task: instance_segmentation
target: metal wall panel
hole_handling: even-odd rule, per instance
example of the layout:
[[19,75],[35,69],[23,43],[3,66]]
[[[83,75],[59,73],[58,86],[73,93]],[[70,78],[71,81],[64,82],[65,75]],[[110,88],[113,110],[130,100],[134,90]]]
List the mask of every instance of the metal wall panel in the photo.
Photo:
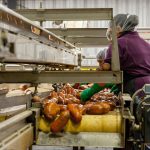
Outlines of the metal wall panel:
[[[120,13],[126,13],[137,14],[139,17],[140,22],[139,25],[141,27],[150,27],[150,20],[148,16],[150,13],[150,0],[20,0],[21,5],[25,5],[25,8],[37,8],[37,9],[41,7],[46,8],[103,8],[107,7],[115,9],[114,10],[114,15]],[[107,25],[104,23],[100,24],[103,25]],[[97,23],[94,25],[97,26]]]

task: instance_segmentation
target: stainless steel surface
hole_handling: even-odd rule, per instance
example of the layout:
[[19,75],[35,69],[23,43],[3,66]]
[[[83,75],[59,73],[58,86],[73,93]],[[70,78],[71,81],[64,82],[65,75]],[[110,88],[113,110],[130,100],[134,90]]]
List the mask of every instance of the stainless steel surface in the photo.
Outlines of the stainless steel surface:
[[[37,11],[42,11],[43,14],[43,11],[50,11],[53,16],[56,12],[58,14],[54,16],[58,16],[59,13],[59,17],[61,17],[60,21],[61,20],[65,18],[62,17],[69,17],[73,15],[77,18],[70,18],[73,20],[80,20],[86,19],[83,17],[87,16],[87,19],[97,20],[105,19],[105,18],[101,18],[102,14],[104,17],[104,13],[107,16],[109,11],[110,18],[106,18],[109,19],[112,19],[112,13],[113,13],[111,8],[104,9],[98,8],[100,9],[53,9],[45,10],[41,9]],[[87,47],[92,45],[90,44],[94,44],[91,46],[99,45],[97,46],[101,45],[106,46],[108,43],[105,37],[104,38],[102,37],[100,41],[96,40],[100,38],[93,38],[87,37],[81,38],[83,37],[73,38],[68,38],[68,37],[65,39],[71,42],[80,47]],[[117,43],[117,39],[115,33],[115,28],[113,31],[113,39],[112,46],[113,44],[112,59],[112,70],[114,71],[118,71],[120,70],[119,59],[118,48]],[[93,15],[94,13],[95,17],[93,19]],[[32,10],[29,10],[30,14]],[[93,43],[96,41],[98,43]],[[24,10],[19,10],[22,11],[26,11]],[[65,16],[60,16],[63,15]],[[41,12],[40,13],[41,15]],[[96,18],[97,17],[99,18]]]
[[[52,62],[58,64],[60,63],[62,65],[63,63],[65,67],[65,64],[72,65],[77,65],[77,53],[79,52],[76,48],[75,52],[76,51],[75,53],[71,53],[65,49],[57,49],[53,47],[40,43],[34,40],[28,39],[23,36],[19,35],[15,35],[10,33],[8,33],[8,38],[9,42],[11,42],[15,44],[15,48],[16,62],[18,61],[23,62],[23,60],[26,64],[27,60],[30,63],[34,62],[37,64],[41,63],[42,64],[44,65],[44,63],[47,65],[51,63]],[[14,61],[15,62],[13,58],[9,58],[9,60],[7,58],[7,61]]]
[[71,68],[75,67],[78,65],[71,64],[54,62],[42,61],[35,60],[21,59],[10,58],[8,59],[7,57],[6,59],[2,59],[2,61],[0,62],[7,64],[8,63],[13,64],[11,63],[16,64],[29,64],[44,65],[50,65],[52,67],[59,67],[62,68],[60,67]]
[[25,111],[10,118],[0,123],[0,130],[3,130],[13,125],[22,120],[23,120],[32,114],[32,111],[31,110],[27,110]]
[[[32,148],[32,150],[73,150],[73,148],[68,146],[64,147],[66,146],[45,146],[33,145]],[[85,149],[83,150],[113,150],[113,148],[104,148],[98,147],[92,146],[94,147],[85,147]]]
[[64,37],[106,37],[106,32],[107,28],[45,28],[48,30],[51,32],[52,32],[58,36],[62,37],[66,36]]
[[[17,29],[17,33],[22,34],[33,39],[53,47],[56,47],[61,49],[64,48],[73,53],[73,50],[70,49],[75,49],[75,47],[71,44],[66,41],[65,41],[47,30],[37,25],[28,19],[9,9],[0,4],[0,14],[1,16],[0,21],[5,23],[16,28]],[[42,13],[41,11],[40,14]]]
[[[101,37],[105,38],[104,37],[106,38],[106,34],[107,28],[45,28],[48,30],[51,32],[52,32],[58,36],[63,37],[96,37],[103,38]],[[141,27],[137,28],[137,30],[140,36],[144,38],[145,40],[149,40],[150,38],[150,27],[144,28],[139,28]],[[96,39],[99,40],[100,42],[100,39]]]
[[[106,32],[107,28],[48,28],[48,30],[61,37],[78,47],[84,48],[85,47],[102,47],[110,45],[106,37]],[[144,38],[145,40],[149,40],[150,38],[150,29],[148,28],[138,28],[137,30],[140,36]]]
[[27,150],[30,146],[31,148],[31,146],[33,142],[33,126],[32,128],[31,124],[27,124],[27,125],[18,130],[17,130],[12,134],[7,137],[8,138],[3,139],[3,141],[1,141],[0,145],[0,149],[3,150]]
[[0,74],[1,74],[0,78],[0,82],[9,83],[48,83],[60,83],[58,82],[64,83],[68,82],[73,83],[81,83],[86,82],[91,83],[89,82],[96,83],[100,83],[98,82],[107,83],[121,83],[123,82],[122,77],[122,72],[118,71],[119,72],[107,71],[53,71],[43,72],[37,73],[39,72],[21,71],[16,72],[14,71],[1,71]]
[[81,132],[76,134],[66,133],[61,135],[55,136],[50,134],[46,134],[41,132],[39,133],[39,137],[36,143],[38,145],[45,145],[62,146],[92,146],[109,147],[123,147],[122,142],[123,137],[118,133],[107,133],[85,132]]
[[24,122],[26,121],[23,120],[17,123],[18,124],[11,125],[11,127],[4,129],[6,130],[1,130],[0,133],[0,145],[2,140],[3,141],[6,137],[7,138],[8,137],[15,132],[17,131],[15,130],[19,130],[28,124]]
[[40,94],[38,91],[37,95],[42,98],[43,98],[47,97],[50,93],[51,90],[50,90],[46,92],[41,92]]
[[119,58],[118,43],[116,33],[116,26],[114,21],[112,21],[113,25],[112,32],[112,54],[111,63],[111,67],[113,71],[119,71],[120,69],[120,62]]
[[31,100],[32,97],[31,94],[27,94],[29,95],[20,95],[16,96],[18,95],[14,96],[10,96],[2,95],[0,97],[0,109],[6,108],[10,107],[15,106],[26,104],[29,104]]
[[128,109],[124,110],[123,115],[123,116],[125,119],[134,120],[135,119],[133,115],[133,102],[134,98],[131,98],[131,96],[129,94],[125,93],[122,95],[123,100],[129,103],[130,103],[130,110]]
[[[112,20],[113,18],[113,12],[111,8],[97,8],[93,9],[91,8],[89,9],[85,8],[83,9],[41,9],[35,10],[37,9],[31,9],[25,10],[25,9],[16,11],[29,18],[29,16],[31,20],[42,21],[44,20],[42,18],[47,21],[48,20]],[[66,37],[68,38],[64,38],[68,41],[79,47],[88,47],[92,45],[90,44],[95,43],[91,46],[95,45],[101,45],[105,46],[108,45],[108,42],[105,37],[100,40],[101,42],[93,43],[100,38],[96,38],[96,40],[94,38],[84,37],[85,38],[79,37],[78,38],[72,37],[74,38],[68,37],[70,38]],[[115,32],[116,28],[115,27],[115,23],[113,23],[113,33],[112,50],[113,48],[112,55],[112,70],[115,71],[119,71],[120,69],[119,59],[118,48],[117,38]],[[27,15],[28,13],[28,17]],[[107,14],[107,18],[106,16]]]
[[[35,121],[33,123],[34,127],[34,139],[37,140],[39,132],[39,121],[41,112],[40,108],[32,108],[32,110],[34,118],[33,120]],[[33,107],[34,107],[34,106],[33,105]]]
[[112,19],[112,9],[110,8],[98,8],[90,9],[92,8],[80,9],[82,8],[77,9],[73,9],[69,8],[71,9],[26,9],[17,10],[15,11],[26,17],[29,19],[36,21],[40,21],[59,20],[92,20],[108,20]]
[[127,108],[125,109],[124,110],[123,118],[126,119],[131,120],[129,121],[134,121],[135,119],[135,118],[131,113],[131,111]]
[[[11,58],[6,60],[2,60],[5,62],[14,63],[28,63],[26,62],[37,64],[44,64],[49,65],[53,63],[55,63],[55,65],[60,64],[61,67],[66,65],[72,66],[70,65],[76,66],[76,60],[77,55],[76,54],[78,50],[78,52],[80,51],[76,47],[60,38],[55,35],[47,30],[44,29],[37,25],[31,21],[16,13],[11,10],[0,5],[0,13],[2,17],[1,16],[0,22],[1,20],[0,26],[2,26],[5,30],[5,28],[12,33],[8,33],[9,41],[15,43],[15,51],[16,57],[17,59],[15,60]],[[35,31],[39,31],[40,33],[39,35],[34,33],[32,30],[33,27],[35,27]],[[11,36],[13,38],[10,40]],[[25,36],[20,36],[23,35]]]
[[26,104],[24,105],[15,106],[4,108],[5,109],[0,109],[0,118],[2,116],[6,116],[6,118],[12,116],[16,115],[17,114],[26,110],[27,109]]
[[108,45],[109,45],[109,43],[107,39],[105,38],[107,37],[82,37],[82,35],[79,37],[65,37],[65,41],[66,40],[71,43],[78,47],[82,47],[80,48],[85,47],[100,47],[104,46],[104,47]]
[[8,88],[0,88],[0,96],[4,94],[7,94],[9,90]]
[[122,96],[125,102],[126,101],[130,101],[131,103],[132,99],[131,96],[129,94],[125,93],[124,92]]

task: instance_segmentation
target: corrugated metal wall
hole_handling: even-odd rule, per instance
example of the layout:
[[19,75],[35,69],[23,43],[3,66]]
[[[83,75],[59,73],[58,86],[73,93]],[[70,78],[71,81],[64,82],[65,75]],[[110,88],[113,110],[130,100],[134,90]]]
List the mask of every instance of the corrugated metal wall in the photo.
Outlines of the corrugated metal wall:
[[150,0],[18,0],[18,6],[21,5],[22,7],[29,8],[40,8],[41,6],[44,8],[106,8],[104,7],[113,8],[114,14],[114,15],[118,13],[128,13],[135,14],[139,16],[140,23],[139,26],[142,27],[150,27],[150,21],[149,17],[150,11]]

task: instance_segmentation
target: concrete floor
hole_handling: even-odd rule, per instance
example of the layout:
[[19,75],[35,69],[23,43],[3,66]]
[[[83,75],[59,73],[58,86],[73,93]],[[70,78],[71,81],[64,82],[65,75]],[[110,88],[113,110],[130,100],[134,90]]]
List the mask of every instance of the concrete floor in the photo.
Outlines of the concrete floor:
[[[32,147],[32,150],[73,150],[73,148],[71,147],[61,147],[47,146],[36,146],[36,145]],[[114,150],[111,148],[106,148],[92,147],[85,147],[85,150]],[[80,150],[80,149],[79,148],[79,150]]]

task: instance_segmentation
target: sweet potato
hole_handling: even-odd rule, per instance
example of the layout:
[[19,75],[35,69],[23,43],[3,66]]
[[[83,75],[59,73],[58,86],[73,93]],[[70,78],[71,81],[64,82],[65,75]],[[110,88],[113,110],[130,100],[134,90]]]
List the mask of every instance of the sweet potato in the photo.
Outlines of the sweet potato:
[[79,123],[82,119],[82,114],[79,108],[78,104],[68,104],[67,107],[70,112],[71,118],[71,120],[75,123]]
[[62,131],[65,126],[67,123],[70,117],[69,112],[70,111],[66,110],[62,112],[61,112],[60,116],[53,122],[52,123],[50,128],[51,130],[51,132],[56,133]]
[[57,104],[53,102],[48,102],[50,103],[46,103],[44,107],[44,111],[43,111],[46,118],[50,120],[54,120],[56,118],[57,114],[61,113],[60,112],[60,109],[58,105]]

